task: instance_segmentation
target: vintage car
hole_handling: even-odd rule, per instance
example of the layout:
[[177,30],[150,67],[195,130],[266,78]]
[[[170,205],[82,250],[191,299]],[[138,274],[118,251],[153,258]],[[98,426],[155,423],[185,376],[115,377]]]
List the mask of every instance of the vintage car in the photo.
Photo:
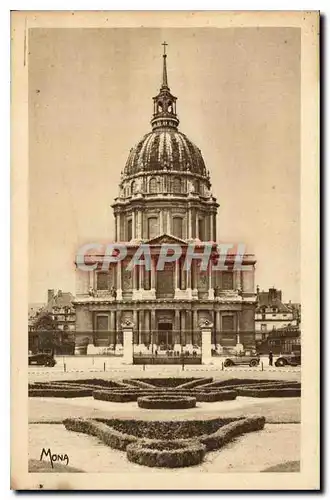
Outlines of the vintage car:
[[28,364],[31,365],[37,365],[42,366],[53,367],[56,365],[56,361],[53,356],[50,355],[45,353],[38,353],[36,354],[32,354],[28,356]]
[[260,361],[260,359],[258,355],[252,355],[244,352],[242,353],[233,355],[226,357],[225,361],[224,362],[224,367],[228,367],[238,365],[247,365],[251,367],[255,367],[259,365]]
[[289,354],[281,355],[275,362],[275,367],[292,366],[300,366],[301,364],[301,354],[299,353],[293,353]]

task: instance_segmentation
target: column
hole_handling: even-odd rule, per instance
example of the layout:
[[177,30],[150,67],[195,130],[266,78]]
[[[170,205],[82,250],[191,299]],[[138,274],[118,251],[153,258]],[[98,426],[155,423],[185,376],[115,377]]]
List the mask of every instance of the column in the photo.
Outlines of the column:
[[192,239],[192,216],[191,209],[189,206],[188,211],[188,229],[187,233],[188,235],[188,239]]
[[137,345],[138,343],[138,312],[139,311],[135,310],[133,312],[133,320],[134,338],[134,345]]
[[142,310],[140,310],[138,315],[139,317],[139,344],[142,344],[144,339],[143,340],[144,334],[144,311]]
[[180,321],[180,311],[181,310],[177,309],[175,311],[175,329],[174,344],[180,344],[181,340],[181,336]]
[[198,283],[198,271],[197,262],[196,260],[192,260],[191,264],[192,280],[192,297],[196,299],[198,298],[198,287],[197,289]]
[[186,313],[186,344],[192,344],[192,312],[191,310],[187,310]]
[[120,214],[117,214],[116,217],[116,241],[120,241]]
[[161,209],[159,212],[159,230],[160,234],[163,234],[164,232],[163,216],[163,212]]
[[242,272],[240,269],[235,271],[236,287],[237,290],[241,290],[242,288],[242,281],[241,276]]
[[109,337],[110,339],[110,343],[112,343],[116,345],[117,342],[115,324],[115,313],[114,311],[110,311],[110,333]]
[[133,285],[133,296],[134,294],[138,288],[138,266],[134,266],[132,270],[133,277],[132,281]]
[[211,258],[208,265],[208,299],[210,300],[214,300],[214,289],[212,285],[212,263]]
[[145,328],[144,340],[150,344],[151,344],[151,340],[150,327],[151,327],[150,322],[150,312],[149,310],[145,310],[145,316],[144,320]]
[[193,318],[192,331],[192,344],[194,344],[196,342],[198,333],[198,311],[196,310],[194,310],[192,320]]
[[156,334],[156,313],[155,309],[152,309],[151,312],[151,333],[152,341],[151,339],[152,345],[152,352],[154,352],[154,347],[158,340]]
[[175,278],[174,276],[175,282],[175,291],[181,290],[180,289],[180,267],[178,258],[175,262]]
[[186,273],[186,287],[188,299],[191,299],[192,297],[192,277],[191,272],[192,274],[192,268],[191,270],[192,265],[191,264],[190,268],[185,271]]
[[140,290],[144,290],[144,273],[145,269],[144,265],[140,265],[142,266],[139,266],[139,288]]
[[214,241],[213,228],[213,213],[211,213],[209,217],[209,237],[210,241]]
[[181,345],[185,345],[186,343],[186,312],[187,311],[183,310],[181,312]]
[[217,236],[216,231],[216,214],[213,214],[212,220],[213,234],[213,241],[216,241]]
[[117,263],[117,300],[122,300],[122,262],[120,261],[118,262]]
[[142,212],[143,211],[139,210],[137,212],[137,226],[136,235],[137,239],[142,239]]
[[129,322],[128,322],[122,326],[123,330],[123,340],[124,344],[123,361],[124,364],[133,364],[133,324]]
[[195,231],[196,239],[200,238],[199,237],[199,221],[198,212],[196,209],[195,214]]
[[169,210],[167,212],[167,234],[171,234],[172,229],[171,228],[171,214]]
[[151,285],[151,291],[154,291],[155,293],[156,285],[156,261],[154,257],[151,257],[151,275],[150,279]]
[[135,240],[136,238],[136,214],[134,210],[132,212],[132,239]]

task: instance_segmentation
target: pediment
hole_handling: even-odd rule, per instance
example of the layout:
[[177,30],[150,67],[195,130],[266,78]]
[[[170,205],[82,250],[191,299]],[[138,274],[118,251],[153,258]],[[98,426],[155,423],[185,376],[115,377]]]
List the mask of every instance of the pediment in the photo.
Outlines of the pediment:
[[186,241],[171,235],[165,233],[156,237],[146,241],[149,245],[173,244],[186,245],[188,245]]

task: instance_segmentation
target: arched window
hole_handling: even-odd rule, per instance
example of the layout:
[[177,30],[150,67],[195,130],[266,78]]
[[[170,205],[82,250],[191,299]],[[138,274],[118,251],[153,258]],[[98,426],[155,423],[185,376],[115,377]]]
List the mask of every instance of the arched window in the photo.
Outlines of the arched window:
[[182,239],[183,226],[183,222],[181,217],[174,217],[173,220],[173,236],[175,236]]
[[173,192],[176,193],[181,193],[181,182],[180,178],[176,177],[175,177],[173,181]]
[[153,177],[153,178],[150,179],[149,184],[149,193],[157,193],[157,179]]
[[200,184],[199,180],[195,180],[194,184],[195,190],[195,191],[198,195],[200,192]]
[[130,241],[132,238],[132,219],[129,219],[127,222],[127,241]]
[[131,183],[131,193],[134,194],[136,189],[136,182],[133,180]]

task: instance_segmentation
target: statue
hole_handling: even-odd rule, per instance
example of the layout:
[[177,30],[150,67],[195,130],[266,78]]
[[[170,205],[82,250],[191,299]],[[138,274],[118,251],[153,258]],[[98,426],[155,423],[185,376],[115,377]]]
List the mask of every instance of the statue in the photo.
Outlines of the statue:
[[89,295],[90,296],[95,297],[95,291],[90,285],[88,293]]
[[113,286],[112,285],[110,292],[111,297],[115,299],[117,298],[117,291],[115,287]]

